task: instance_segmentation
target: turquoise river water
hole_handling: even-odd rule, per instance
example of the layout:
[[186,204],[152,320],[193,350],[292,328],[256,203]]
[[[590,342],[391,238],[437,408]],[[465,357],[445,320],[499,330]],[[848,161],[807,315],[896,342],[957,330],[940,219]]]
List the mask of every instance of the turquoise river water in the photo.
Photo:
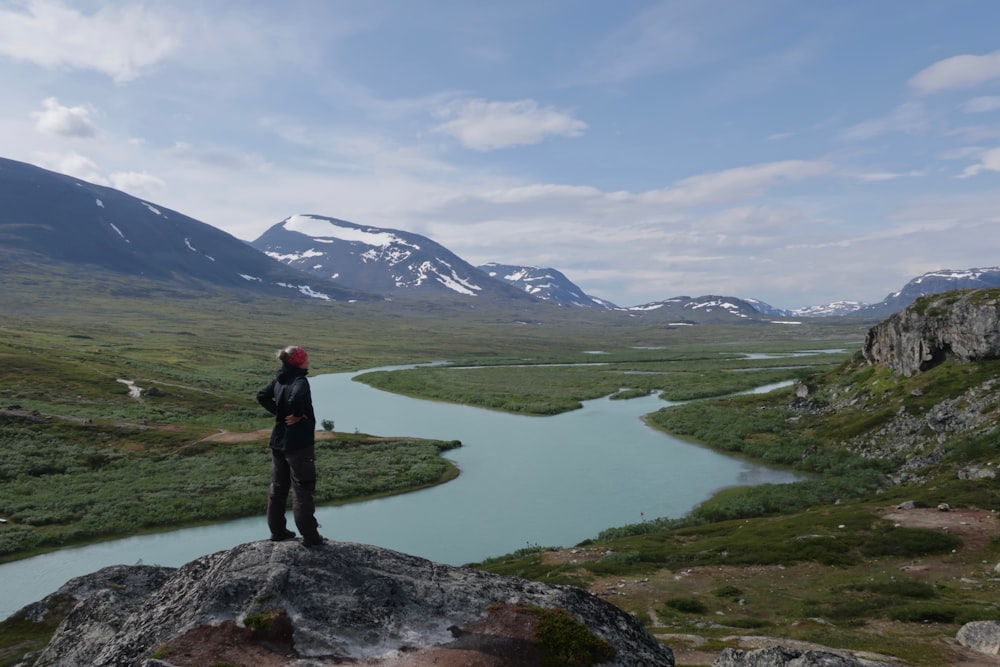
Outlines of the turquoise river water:
[[[318,419],[334,419],[337,431],[462,441],[463,447],[446,453],[462,471],[457,479],[436,487],[394,497],[318,509],[321,532],[330,539],[374,544],[450,564],[465,564],[532,545],[571,546],[608,528],[662,516],[681,517],[721,487],[788,482],[798,479],[792,472],[764,467],[686,443],[646,426],[641,417],[669,404],[655,396],[615,401],[605,398],[587,402],[582,409],[552,417],[530,417],[399,396],[373,389],[352,379],[359,373],[318,375],[310,380]],[[262,516],[66,549],[0,565],[0,619],[58,589],[65,581],[110,565],[139,563],[178,566],[203,555],[268,536]],[[262,454],[261,466],[268,467],[268,458]],[[267,489],[261,488],[262,510]]]

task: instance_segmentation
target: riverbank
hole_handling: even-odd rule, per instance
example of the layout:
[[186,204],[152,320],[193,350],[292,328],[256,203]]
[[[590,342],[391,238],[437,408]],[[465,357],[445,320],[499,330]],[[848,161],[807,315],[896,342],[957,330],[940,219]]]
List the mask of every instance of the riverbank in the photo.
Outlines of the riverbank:
[[[0,504],[8,511],[0,528],[0,564],[63,548],[261,515],[269,484],[270,455],[266,447],[269,429],[241,433],[225,430],[203,435],[190,428],[162,430],[166,437],[150,437],[156,426],[87,422],[48,415],[23,415],[8,410],[0,414],[6,437],[31,440],[31,447],[7,447],[4,464],[5,482],[0,491]],[[413,492],[456,479],[459,469],[442,454],[461,445],[457,442],[319,431],[317,435],[317,471],[323,482],[316,490],[317,505],[336,505]],[[136,447],[136,434],[142,432],[145,445]],[[58,476],[59,484],[40,483]]]

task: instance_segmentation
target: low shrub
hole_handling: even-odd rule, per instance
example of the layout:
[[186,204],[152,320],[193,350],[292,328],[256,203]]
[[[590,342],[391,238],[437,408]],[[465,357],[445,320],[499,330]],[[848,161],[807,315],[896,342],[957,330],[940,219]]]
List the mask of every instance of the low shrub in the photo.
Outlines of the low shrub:
[[700,614],[704,614],[708,612],[708,608],[706,604],[696,597],[680,597],[667,599],[664,603],[665,606],[673,610],[683,613]]
[[900,579],[891,581],[875,582],[869,582],[858,584],[849,584],[840,589],[844,591],[870,592],[881,595],[920,599],[929,599],[937,597],[938,593],[933,586],[924,582],[907,579]]
[[862,554],[868,557],[912,557],[931,554],[946,553],[960,547],[963,543],[961,538],[948,533],[926,529],[901,527],[897,528],[892,527],[873,533],[861,547]]
[[718,597],[725,598],[738,598],[743,595],[743,591],[737,587],[731,585],[727,585],[716,589],[712,593]]
[[922,623],[964,624],[969,622],[985,620],[995,620],[997,616],[997,610],[993,605],[988,608],[967,606],[915,604],[902,606],[892,611],[889,615],[891,619],[903,622]]
[[610,643],[594,634],[583,624],[564,610],[557,608],[551,609],[529,606],[524,606],[524,610],[536,616],[538,620],[535,637],[536,644],[542,655],[542,667],[554,667],[571,666],[584,667],[609,662],[615,658],[615,650]]
[[717,621],[720,625],[734,628],[747,629],[757,629],[769,626],[773,624],[767,620],[748,617],[737,617],[735,618],[723,618]]

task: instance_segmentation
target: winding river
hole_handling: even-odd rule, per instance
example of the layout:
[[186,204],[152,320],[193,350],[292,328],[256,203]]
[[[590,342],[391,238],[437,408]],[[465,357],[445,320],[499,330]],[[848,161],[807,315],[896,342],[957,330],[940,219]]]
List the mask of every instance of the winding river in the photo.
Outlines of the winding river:
[[[605,398],[586,402],[582,409],[551,417],[531,417],[404,397],[376,390],[352,379],[360,373],[321,375],[310,379],[318,419],[333,419],[338,431],[462,441],[463,447],[446,453],[462,471],[452,482],[413,493],[342,506],[324,507],[316,511],[323,535],[331,539],[375,544],[450,564],[468,563],[534,545],[568,546],[597,535],[602,529],[662,516],[681,517],[717,490],[728,486],[791,482],[798,478],[791,472],[760,466],[681,441],[645,425],[640,417],[668,404],[653,395],[619,402]],[[65,581],[109,565],[139,563],[178,566],[200,556],[268,536],[262,516],[72,548],[0,565],[0,619],[58,589]]]

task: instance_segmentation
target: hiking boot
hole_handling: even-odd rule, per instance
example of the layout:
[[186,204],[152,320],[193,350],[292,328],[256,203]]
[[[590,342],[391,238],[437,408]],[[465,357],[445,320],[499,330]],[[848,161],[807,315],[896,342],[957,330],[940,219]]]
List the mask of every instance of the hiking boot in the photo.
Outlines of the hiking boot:
[[282,532],[277,534],[272,534],[270,537],[270,541],[275,542],[290,540],[296,538],[296,533],[287,529]]
[[306,547],[312,547],[322,545],[326,540],[317,533],[316,534],[307,536],[303,536],[302,545]]

